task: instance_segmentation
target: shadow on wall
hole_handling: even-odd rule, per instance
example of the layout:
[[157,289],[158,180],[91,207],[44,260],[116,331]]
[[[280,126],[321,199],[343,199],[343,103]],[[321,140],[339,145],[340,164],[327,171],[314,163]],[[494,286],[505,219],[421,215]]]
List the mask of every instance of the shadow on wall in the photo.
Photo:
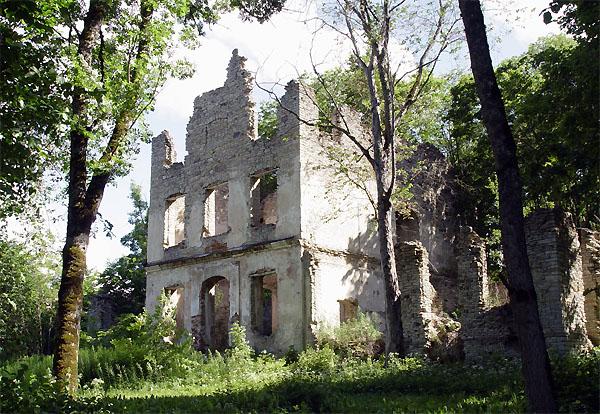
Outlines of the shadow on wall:
[[349,238],[347,250],[350,254],[346,255],[347,270],[342,279],[343,284],[347,287],[347,298],[340,302],[340,315],[342,321],[353,312],[348,312],[347,304],[353,301],[361,311],[370,317],[382,332],[385,330],[385,288],[380,268],[377,232],[374,223],[370,223],[368,230],[360,233],[357,237]]

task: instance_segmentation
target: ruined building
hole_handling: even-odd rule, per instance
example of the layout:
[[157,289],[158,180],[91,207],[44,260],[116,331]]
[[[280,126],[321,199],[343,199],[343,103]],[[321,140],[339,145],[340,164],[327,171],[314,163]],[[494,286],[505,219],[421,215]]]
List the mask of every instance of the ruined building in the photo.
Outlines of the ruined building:
[[257,137],[254,104],[251,99],[252,76],[244,67],[244,59],[233,52],[224,86],[195,98],[193,114],[187,128],[185,162],[177,162],[171,137],[166,131],[153,140],[147,269],[147,306],[152,309],[158,296],[163,290],[177,303],[178,325],[192,332],[197,348],[222,348],[227,345],[229,325],[236,319],[246,326],[249,340],[254,347],[282,352],[290,346],[301,349],[312,340],[312,331],[320,320],[336,324],[355,315],[358,308],[376,314],[384,311],[384,297],[369,220],[372,209],[364,192],[351,187],[339,188],[333,173],[324,167],[323,137],[317,130],[300,122],[294,113],[305,119],[316,119],[319,112],[298,82],[289,83],[281,103],[292,112],[279,109],[276,137]]
[[[354,317],[360,308],[384,330],[385,293],[380,271],[372,206],[365,191],[340,179],[329,151],[353,151],[353,146],[341,137],[328,134],[300,120],[316,120],[319,115],[311,90],[297,82],[289,82],[277,113],[277,134],[272,137],[258,137],[254,104],[251,99],[252,77],[244,67],[244,58],[233,52],[224,86],[197,97],[187,129],[185,160],[178,163],[171,136],[165,131],[152,141],[152,156],[147,268],[147,307],[152,311],[160,294],[165,292],[177,310],[177,325],[191,332],[197,349],[222,349],[229,344],[228,330],[235,320],[246,327],[248,339],[255,348],[284,353],[291,345],[300,350],[314,341],[314,330],[323,323],[334,325]],[[448,170],[440,153],[422,145],[415,156],[426,161],[426,171],[414,180],[415,204],[412,214],[397,217],[397,266],[402,295],[402,316],[406,349],[410,352],[452,352],[468,358],[498,352],[511,354],[516,347],[506,300],[498,300],[498,287],[487,279],[485,246],[475,233],[458,225]],[[598,289],[600,264],[598,234],[586,231],[584,249],[580,249],[578,236],[567,216],[551,209],[531,218],[528,238],[545,331],[549,343],[561,352],[588,346],[587,332],[598,342]],[[344,118],[357,135],[364,134],[357,116]]]

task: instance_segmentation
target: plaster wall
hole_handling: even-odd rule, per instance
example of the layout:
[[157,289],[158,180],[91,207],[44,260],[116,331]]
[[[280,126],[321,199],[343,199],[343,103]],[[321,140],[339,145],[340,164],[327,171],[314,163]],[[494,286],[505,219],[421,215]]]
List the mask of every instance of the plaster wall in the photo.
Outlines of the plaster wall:
[[236,321],[247,327],[251,326],[250,282],[253,275],[271,272],[277,274],[277,301],[272,305],[277,308],[278,322],[277,329],[267,338],[247,328],[247,337],[251,344],[260,349],[267,349],[273,352],[285,352],[291,344],[297,349],[302,349],[306,341],[304,325],[306,321],[304,313],[306,292],[303,282],[300,245],[287,242],[274,245],[255,251],[247,251],[225,257],[206,257],[185,260],[165,265],[158,265],[148,268],[147,281],[147,307],[151,312],[156,307],[158,297],[165,288],[184,287],[184,328],[197,335],[192,328],[192,319],[200,315],[200,293],[204,282],[215,277],[223,277],[229,281],[229,323]]
[[316,329],[319,325],[337,326],[340,322],[340,301],[347,300],[356,303],[361,312],[365,313],[378,326],[381,331],[385,333],[385,292],[378,261],[363,255],[343,254],[333,251],[327,251],[313,247],[304,246],[304,254],[310,255],[312,268],[310,272],[311,312],[311,329]]
[[[371,312],[377,321],[382,320],[378,315],[384,310],[383,289],[378,272],[378,261],[369,254],[377,251],[373,232],[369,226],[370,205],[365,193],[353,187],[337,188],[335,170],[327,163],[326,148],[337,142],[297,119],[312,120],[318,116],[311,91],[298,82],[289,82],[279,104],[277,134],[272,138],[257,137],[251,93],[252,77],[244,66],[245,59],[233,52],[224,86],[199,96],[194,103],[194,111],[187,128],[185,163],[177,162],[172,138],[166,130],[153,140],[148,252],[147,306],[151,311],[156,305],[156,298],[166,287],[183,287],[184,327],[197,336],[204,337],[205,316],[212,313],[203,311],[200,296],[219,276],[229,281],[229,324],[238,319],[247,329],[248,339],[255,348],[284,353],[290,345],[299,350],[312,340],[312,328],[321,321],[339,324],[339,300],[348,299],[356,300],[364,311]],[[276,322],[270,335],[261,334],[252,320],[252,290],[257,294],[259,286],[251,280],[275,273],[277,282],[276,293],[272,300],[273,318]],[[256,205],[256,179],[267,172],[274,172],[277,179],[276,195],[270,196],[269,201],[276,206],[277,221],[271,224],[260,224],[251,219],[251,211]],[[166,201],[176,195],[185,196],[184,240],[173,246],[164,243]],[[204,215],[214,210],[214,206],[205,206],[213,188],[227,184],[227,205],[219,204],[220,211],[227,211],[227,227],[222,234],[208,236]]]

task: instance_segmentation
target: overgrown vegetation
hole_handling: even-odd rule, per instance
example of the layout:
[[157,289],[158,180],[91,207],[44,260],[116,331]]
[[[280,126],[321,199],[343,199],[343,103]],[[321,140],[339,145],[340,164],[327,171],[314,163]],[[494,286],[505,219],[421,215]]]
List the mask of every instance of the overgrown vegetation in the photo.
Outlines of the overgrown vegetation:
[[[521,412],[526,408],[518,367],[514,362],[499,360],[488,366],[468,366],[457,364],[438,364],[416,357],[402,359],[393,354],[386,360],[347,352],[354,344],[369,336],[358,328],[375,329],[365,316],[334,330],[335,334],[320,340],[316,349],[311,348],[290,359],[278,358],[266,353],[255,353],[246,340],[244,328],[235,323],[231,329],[232,347],[224,352],[205,355],[191,350],[189,341],[176,333],[171,310],[162,307],[151,317],[147,314],[127,317],[100,338],[98,346],[82,350],[80,356],[81,390],[76,398],[70,397],[50,375],[50,357],[30,357],[4,365],[0,371],[0,412],[54,412],[77,411],[114,412],[284,412],[289,411],[312,412],[388,412],[397,411],[440,412],[457,411],[480,412]],[[600,362],[600,348],[590,353],[555,361],[555,370],[562,412],[593,412],[598,410],[598,379]],[[331,348],[330,343],[345,344],[338,353]]]
[[[56,275],[53,271],[48,257],[23,243],[0,238],[0,361],[12,358],[39,353],[49,352],[53,335],[54,311],[56,300]],[[43,241],[37,240],[38,247]]]
[[366,314],[359,312],[356,318],[342,323],[338,326],[332,327],[327,325],[323,325],[316,331],[316,343],[318,347],[323,349],[328,348],[343,356],[349,357],[366,358],[378,356],[382,353],[383,347],[382,334]]

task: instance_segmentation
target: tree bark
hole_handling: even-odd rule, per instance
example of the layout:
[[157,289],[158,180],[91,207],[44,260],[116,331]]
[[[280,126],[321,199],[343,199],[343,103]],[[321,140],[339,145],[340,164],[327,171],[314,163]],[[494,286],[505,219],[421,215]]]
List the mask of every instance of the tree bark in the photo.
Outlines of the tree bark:
[[[57,335],[53,365],[54,375],[61,381],[68,381],[69,390],[74,391],[77,386],[79,336],[83,293],[83,280],[86,268],[86,254],[91,226],[93,220],[85,209],[85,198],[87,175],[87,143],[86,126],[82,125],[86,112],[86,98],[84,89],[76,85],[73,91],[71,110],[76,123],[70,134],[70,151],[67,228],[65,245],[63,249],[63,264],[58,299],[57,322]],[[92,0],[84,21],[84,26],[79,37],[78,54],[84,64],[91,66],[92,52],[99,35],[106,10],[106,4],[100,0]]]
[[525,385],[530,411],[544,413],[557,411],[553,390],[551,370],[537,305],[537,300],[527,254],[525,238],[521,182],[516,155],[516,146],[508,123],[504,106],[491,61],[483,14],[479,0],[458,0],[464,25],[474,79],[481,106],[482,117],[489,137],[495,160],[499,191],[500,218],[503,252],[508,274],[510,304],[513,314],[522,354],[522,371],[525,378]]
[[390,200],[378,195],[378,201],[377,205],[378,213],[378,237],[381,263],[381,267],[384,278],[386,297],[386,334],[385,349],[387,355],[392,352],[403,354],[402,339],[403,334],[402,331],[400,290],[397,276],[393,236],[394,232],[392,217],[392,208]]
[[[63,265],[58,300],[57,323],[57,340],[54,357],[53,370],[57,379],[68,382],[70,391],[74,392],[77,387],[78,359],[80,326],[83,297],[83,284],[86,268],[86,257],[90,233],[101,203],[106,185],[110,180],[112,172],[109,167],[128,133],[134,118],[136,99],[132,98],[115,120],[115,125],[100,160],[108,168],[93,175],[88,185],[87,156],[88,141],[85,126],[78,124],[73,127],[70,135],[69,198],[66,242],[63,251]],[[107,6],[104,0],[92,0],[84,22],[84,27],[79,38],[78,54],[87,65],[91,65],[91,58],[105,15]],[[151,2],[142,1],[140,6],[139,41],[130,83],[136,83],[139,77],[138,64],[144,64],[149,46],[146,31],[149,25],[154,11]],[[86,112],[86,100],[85,91],[79,87],[75,87],[73,92],[72,109],[73,117],[77,120],[83,119]]]

